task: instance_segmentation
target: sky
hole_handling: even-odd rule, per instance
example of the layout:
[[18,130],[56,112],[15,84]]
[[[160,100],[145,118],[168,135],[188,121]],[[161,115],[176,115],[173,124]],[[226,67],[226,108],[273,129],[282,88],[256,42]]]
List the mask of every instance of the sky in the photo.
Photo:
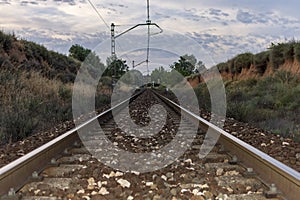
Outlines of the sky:
[[[185,53],[195,53],[195,46],[199,45],[200,53],[199,60],[203,60],[210,65],[225,61],[240,53],[249,52],[255,53],[266,50],[271,43],[284,42],[294,39],[298,40],[300,36],[300,3],[295,0],[247,0],[184,0],[150,0],[150,18],[152,22],[158,24],[165,32],[151,37],[150,45],[170,52],[160,57],[173,54],[173,49],[182,49],[174,54]],[[103,18],[105,23],[100,18],[87,0],[0,0],[0,29],[6,32],[13,32],[20,38],[36,42],[43,45],[52,50],[67,54],[72,44],[79,44],[90,49],[110,51],[108,47],[103,48],[103,44],[109,45],[110,35],[110,23],[116,23],[116,35],[136,24],[145,23],[146,19],[146,0],[122,0],[90,0]],[[137,54],[137,50],[127,46],[139,44],[145,48],[147,27],[140,27],[126,36],[116,39],[122,45],[117,47],[116,51],[125,54],[124,48]],[[127,53],[128,60],[139,62],[132,54]],[[183,40],[193,41],[191,45],[183,42]],[[151,27],[151,33],[156,32],[155,27]],[[158,53],[153,53],[152,57],[157,57]],[[209,57],[210,61],[208,61],[202,57]],[[157,58],[156,63],[162,62]],[[145,53],[140,53],[143,58]]]

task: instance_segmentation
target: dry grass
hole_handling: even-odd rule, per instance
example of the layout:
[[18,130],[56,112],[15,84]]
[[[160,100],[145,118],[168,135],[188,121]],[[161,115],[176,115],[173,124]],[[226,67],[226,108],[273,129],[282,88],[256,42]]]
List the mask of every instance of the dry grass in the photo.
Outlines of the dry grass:
[[11,142],[25,137],[42,129],[48,128],[63,120],[71,119],[71,84],[64,84],[57,80],[50,80],[44,77],[40,74],[36,72],[26,72],[12,73],[7,70],[2,70],[0,73],[0,108],[2,112],[0,114],[0,131],[1,143]]

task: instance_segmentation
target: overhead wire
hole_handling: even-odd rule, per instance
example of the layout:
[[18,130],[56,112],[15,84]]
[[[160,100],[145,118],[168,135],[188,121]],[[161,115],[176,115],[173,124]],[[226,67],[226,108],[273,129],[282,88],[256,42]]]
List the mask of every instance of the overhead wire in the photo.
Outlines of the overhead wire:
[[[146,60],[143,62],[146,62],[147,72],[148,76],[149,74],[149,66],[150,48],[150,39],[151,35],[150,28],[151,23],[150,16],[150,7],[149,0],[147,0],[147,22],[146,20],[148,30],[147,33],[147,43],[146,56]],[[110,30],[110,26],[108,24],[97,9],[95,5],[93,4],[91,0],[88,0],[89,3],[95,11],[101,20],[102,20],[106,27]],[[128,54],[124,54],[124,55],[130,63],[132,62],[130,58],[126,55]],[[116,41],[116,43],[121,50],[122,52],[123,50],[120,44]],[[141,63],[143,63],[142,61]]]
[[[91,0],[88,0],[89,3],[95,11],[101,20],[102,20],[106,27],[110,30],[110,26],[108,24],[97,9],[96,7]],[[122,48],[120,44],[116,41],[116,43],[119,47],[122,51]],[[131,62],[131,58],[130,60],[129,58],[125,53],[125,56],[127,59],[128,60]]]
[[147,71],[147,75],[149,75],[149,61],[150,47],[150,25],[148,25],[148,34],[147,39],[148,37],[147,42],[147,53],[146,57]]
[[147,19],[148,27],[147,42],[147,51],[146,60],[147,74],[149,77],[149,61],[150,45],[150,22],[151,24],[150,17],[150,11],[149,4],[149,0],[147,0]]
[[106,26],[109,30],[110,28],[110,27],[106,22],[102,16],[94,5],[91,1],[92,0],[88,0],[89,3],[96,12],[97,14]]

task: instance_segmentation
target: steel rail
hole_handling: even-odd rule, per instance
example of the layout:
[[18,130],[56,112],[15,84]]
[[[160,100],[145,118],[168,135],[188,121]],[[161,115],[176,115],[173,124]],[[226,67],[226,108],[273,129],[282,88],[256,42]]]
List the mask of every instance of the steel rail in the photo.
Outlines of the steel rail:
[[[300,173],[294,170],[257,149],[235,137],[218,127],[163,96],[155,92],[154,92],[157,96],[169,105],[176,109],[196,123],[199,123],[200,127],[206,129],[210,128],[210,130],[220,135],[219,142],[232,154],[237,155],[240,161],[248,167],[252,167],[259,176],[261,178],[269,183],[275,183],[284,196],[292,200],[296,200],[300,195]],[[127,102],[142,93],[142,90],[141,92],[121,102],[112,108],[90,119],[84,123],[53,140],[0,169],[0,195],[4,195],[12,187],[16,189],[20,188],[26,182],[28,177],[35,171],[39,170],[48,163],[53,157],[62,152],[64,148],[72,144],[77,137],[78,139],[77,130],[78,130],[84,127],[100,117],[105,115],[113,109],[119,108]]]
[[274,183],[283,195],[285,197],[290,200],[298,200],[300,196],[300,173],[279,161],[271,157],[265,153],[259,150],[218,127],[197,115],[156,92],[153,92],[170,105],[181,111],[184,115],[188,115],[191,120],[198,122],[200,127],[207,130],[209,128],[211,133],[215,133],[220,135],[218,142],[223,145],[226,150],[232,155],[236,155],[241,163],[246,166],[254,169],[256,174],[265,182],[269,184]]
[[7,194],[12,187],[17,192],[22,186],[28,182],[33,172],[37,171],[38,173],[42,170],[50,163],[51,159],[56,158],[68,147],[72,146],[76,140],[79,140],[79,137],[77,133],[78,130],[86,126],[99,118],[104,116],[110,112],[115,109],[119,109],[132,99],[140,95],[144,91],[141,91],[127,99],[122,101],[111,108],[97,115],[63,134],[34,150],[12,162],[5,166],[0,169],[0,197]]

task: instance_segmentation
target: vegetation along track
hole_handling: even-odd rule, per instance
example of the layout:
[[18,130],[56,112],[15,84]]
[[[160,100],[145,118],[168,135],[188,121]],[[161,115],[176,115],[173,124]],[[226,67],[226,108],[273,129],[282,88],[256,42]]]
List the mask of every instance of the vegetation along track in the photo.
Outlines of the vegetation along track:
[[[140,173],[136,171],[121,172],[105,165],[92,156],[80,141],[76,132],[78,128],[69,131],[54,140],[0,169],[0,195],[8,194],[1,198],[19,199],[132,199],[260,199],[276,196],[275,199],[298,199],[300,190],[300,174],[295,171],[254,148],[233,137],[224,131],[184,109],[178,114],[180,109],[175,103],[154,93],[150,90],[146,90],[130,101],[130,115],[137,124],[147,125],[150,121],[147,109],[157,103],[163,104],[167,111],[167,117],[165,125],[159,133],[150,137],[136,138],[117,127],[110,111],[102,113],[95,118],[83,124],[81,128],[93,121],[98,120],[106,135],[118,148],[137,153],[154,152],[172,141],[179,127],[180,119],[184,118],[182,125],[184,132],[194,138],[192,143],[184,154],[173,162],[165,167],[152,172]],[[208,127],[217,132],[222,133],[218,143],[204,159],[199,159],[199,151],[205,137],[205,131]],[[97,132],[90,132],[85,138],[88,142],[97,144],[102,141]],[[196,123],[200,128],[195,136],[188,129]],[[120,109],[119,113],[121,120],[128,120],[128,116]],[[275,188],[269,185],[273,182],[282,192],[276,195]],[[14,191],[9,189],[14,187],[17,193],[14,197]],[[183,140],[181,145],[188,145]],[[250,166],[254,171],[250,171]]]

